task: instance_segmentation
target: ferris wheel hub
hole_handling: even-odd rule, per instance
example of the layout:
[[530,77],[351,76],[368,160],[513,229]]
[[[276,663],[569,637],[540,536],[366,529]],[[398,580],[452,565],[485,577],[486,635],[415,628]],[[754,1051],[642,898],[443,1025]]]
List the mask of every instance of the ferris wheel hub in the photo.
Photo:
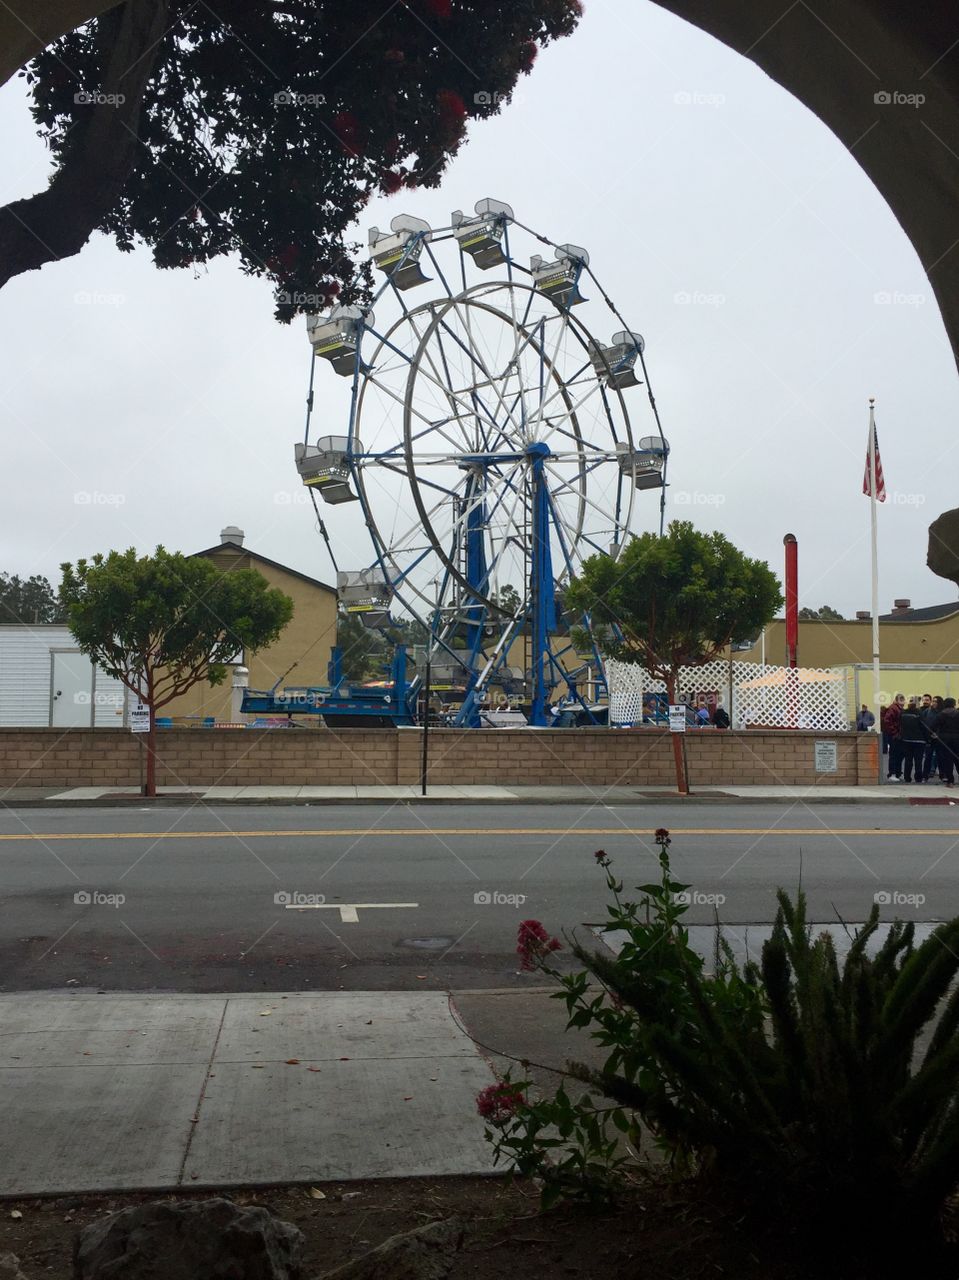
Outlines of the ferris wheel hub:
[[544,441],[535,441],[526,446],[525,454],[530,457],[536,459],[545,459],[553,454],[548,443]]

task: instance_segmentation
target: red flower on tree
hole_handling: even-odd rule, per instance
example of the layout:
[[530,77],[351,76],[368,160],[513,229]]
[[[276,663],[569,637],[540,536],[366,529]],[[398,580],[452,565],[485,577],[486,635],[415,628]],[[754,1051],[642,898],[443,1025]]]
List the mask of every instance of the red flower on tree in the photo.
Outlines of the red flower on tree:
[[344,150],[351,154],[358,154],[361,150],[362,133],[359,120],[352,112],[344,111],[336,114],[333,119],[333,126]]
[[531,71],[536,59],[539,49],[535,41],[527,41],[520,47],[519,56],[519,64],[522,71],[528,73]]
[[558,938],[550,937],[542,924],[535,920],[526,920],[521,922],[518,931],[518,944],[516,950],[521,959],[521,968],[528,971],[533,969],[551,953],[562,948]]
[[456,91],[449,89],[440,89],[436,95],[436,99],[442,123],[447,126],[460,125],[465,121],[467,114],[466,106],[462,98]]

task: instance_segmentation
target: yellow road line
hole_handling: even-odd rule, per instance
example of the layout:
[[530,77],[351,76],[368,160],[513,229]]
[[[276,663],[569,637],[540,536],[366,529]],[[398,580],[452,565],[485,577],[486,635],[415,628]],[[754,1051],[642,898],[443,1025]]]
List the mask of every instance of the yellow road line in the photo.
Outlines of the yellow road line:
[[[423,838],[430,835],[446,837],[507,836],[635,836],[653,840],[651,828],[562,826],[530,828],[493,828],[337,829],[170,831],[154,832],[0,833],[0,842],[52,841],[208,839],[362,838]],[[959,837],[959,824],[953,829],[891,829],[826,827],[806,828],[765,827],[755,828],[670,828],[670,836],[715,837],[760,836],[821,836],[826,835],[931,838]]]

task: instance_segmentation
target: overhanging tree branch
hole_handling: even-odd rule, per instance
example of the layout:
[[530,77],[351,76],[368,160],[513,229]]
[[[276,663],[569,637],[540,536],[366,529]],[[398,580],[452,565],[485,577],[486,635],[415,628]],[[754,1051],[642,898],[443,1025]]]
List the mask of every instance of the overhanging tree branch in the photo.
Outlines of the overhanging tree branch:
[[48,0],[41,6],[28,0],[8,0],[0,6],[0,84],[4,83],[29,61],[59,37],[93,19],[106,10],[116,7],[120,0]]
[[170,0],[130,0],[100,17],[97,26],[97,43],[105,69],[96,99],[73,130],[61,164],[46,190],[0,207],[0,287],[15,276],[78,253],[115,204],[134,167],[143,94],[152,73],[168,23]]

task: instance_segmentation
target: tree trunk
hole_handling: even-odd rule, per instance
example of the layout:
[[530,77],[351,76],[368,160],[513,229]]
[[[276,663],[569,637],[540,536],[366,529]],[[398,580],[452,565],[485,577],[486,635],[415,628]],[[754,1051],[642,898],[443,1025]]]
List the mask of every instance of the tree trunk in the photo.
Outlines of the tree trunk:
[[[688,781],[686,776],[685,763],[680,734],[670,731],[672,742],[677,785],[677,789],[680,795],[688,795]],[[676,684],[674,674],[667,679],[667,695],[669,704],[674,706]]]
[[0,207],[0,288],[15,276],[78,253],[116,203],[132,171],[140,141],[138,135],[143,94],[152,73],[167,26],[170,0],[130,0],[99,17],[97,24],[97,38],[105,70],[98,91],[110,100],[78,108],[79,119],[73,128],[70,151],[45,191]]

